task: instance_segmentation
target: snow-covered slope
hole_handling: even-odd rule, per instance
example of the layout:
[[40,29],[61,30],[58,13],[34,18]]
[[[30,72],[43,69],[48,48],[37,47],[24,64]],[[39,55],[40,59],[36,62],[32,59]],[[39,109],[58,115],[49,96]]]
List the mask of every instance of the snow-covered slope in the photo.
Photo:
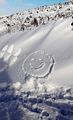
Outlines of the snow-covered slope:
[[[9,32],[9,33],[12,32],[24,30],[32,28],[30,27],[33,26],[37,26],[41,24],[45,24],[49,22],[48,21],[52,20],[56,19],[55,20],[62,17],[64,18],[69,17],[72,15],[73,7],[72,3],[69,3],[65,4],[67,3],[61,4],[61,3],[59,4],[50,6],[44,5],[46,6],[40,6],[39,8],[35,8],[31,10],[27,10],[23,12],[18,13],[10,15],[11,16],[0,17],[0,24],[3,24],[6,28],[6,33]],[[1,31],[0,33],[2,33]],[[5,32],[5,29],[4,30]]]
[[[46,22],[45,25],[41,24],[36,27],[31,26],[31,29],[26,29],[23,31],[16,32],[12,32],[8,33],[3,36],[0,37],[0,94],[0,117],[2,113],[3,110],[5,115],[6,116],[2,116],[1,120],[8,120],[12,117],[12,120],[29,120],[27,119],[34,120],[73,120],[73,67],[73,29],[71,23],[73,22],[72,13],[72,7],[71,2],[70,4],[61,6],[60,5],[47,7],[52,12],[52,17],[50,17],[49,21]],[[58,11],[62,13],[60,14],[56,14],[56,17],[54,16],[58,9],[58,7],[62,7],[60,11]],[[38,13],[42,16],[43,15],[49,14],[49,12],[42,14],[41,12]],[[13,15],[16,20],[17,18],[17,14]],[[33,9],[32,12],[36,11],[36,9]],[[1,20],[5,19],[8,20],[7,18],[2,18]],[[45,7],[44,6],[43,11],[45,11]],[[69,13],[67,15],[67,8]],[[26,17],[28,14],[28,12],[26,12]],[[17,118],[13,117],[17,115]],[[16,25],[17,23],[17,19],[15,24]],[[41,10],[43,8],[40,8],[40,12]],[[13,106],[13,103],[15,107],[11,107]],[[20,18],[22,15],[21,13]],[[5,106],[4,108],[2,107]],[[13,112],[16,111],[15,113]]]
[[[36,28],[22,32],[14,33],[5,35],[5,36],[0,37],[0,43],[1,43],[0,47],[1,51],[0,52],[0,56],[4,58],[4,61],[8,55],[9,53],[11,58],[10,59],[14,56],[17,50],[19,54],[20,52],[19,57],[17,54],[17,59],[16,63],[12,66],[8,68],[9,73],[12,80],[13,81],[19,81],[23,82],[24,77],[24,73],[22,69],[23,64],[26,57],[32,53],[39,50],[43,50],[47,51],[48,55],[50,55],[54,56],[55,60],[55,66],[52,75],[52,80],[49,80],[47,81],[50,82],[52,81],[53,83],[54,84],[62,86],[63,85],[64,87],[70,85],[72,86],[72,59],[73,61],[72,52],[72,45],[73,33],[71,24],[72,18],[70,17],[71,18],[62,19],[62,18],[56,21],[53,21],[48,23],[44,26],[40,26]],[[3,51],[2,49],[7,46],[9,47],[9,50],[5,50],[5,53],[3,53],[3,56],[1,56]],[[9,63],[8,60],[7,62]]]

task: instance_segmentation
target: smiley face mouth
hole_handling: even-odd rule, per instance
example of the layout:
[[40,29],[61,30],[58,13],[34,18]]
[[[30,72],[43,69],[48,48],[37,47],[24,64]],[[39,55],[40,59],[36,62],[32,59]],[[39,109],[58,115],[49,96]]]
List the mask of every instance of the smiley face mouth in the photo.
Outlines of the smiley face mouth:
[[44,67],[45,63],[42,59],[34,59],[34,58],[30,60],[32,61],[28,64],[30,64],[30,68],[35,70],[42,69]]

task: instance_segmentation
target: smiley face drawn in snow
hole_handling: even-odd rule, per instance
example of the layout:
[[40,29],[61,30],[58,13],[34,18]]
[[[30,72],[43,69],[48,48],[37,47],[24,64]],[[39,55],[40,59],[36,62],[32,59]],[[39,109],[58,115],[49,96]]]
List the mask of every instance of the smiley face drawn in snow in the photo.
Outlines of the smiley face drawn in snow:
[[26,58],[24,61],[23,65],[22,66],[23,71],[24,71],[34,77],[40,78],[45,77],[50,74],[54,65],[54,58],[53,57],[48,55],[47,52],[43,51],[44,50],[40,50],[38,51],[37,51],[31,54],[27,57]]

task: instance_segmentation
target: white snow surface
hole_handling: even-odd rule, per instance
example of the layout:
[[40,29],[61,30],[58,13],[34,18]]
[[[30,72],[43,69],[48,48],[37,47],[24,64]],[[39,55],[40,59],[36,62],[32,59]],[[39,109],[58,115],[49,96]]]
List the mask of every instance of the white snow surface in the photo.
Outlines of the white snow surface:
[[[17,119],[18,120],[69,120],[73,120],[73,25],[72,27],[73,21],[73,16],[72,18],[73,10],[73,4],[70,3],[66,5],[65,4],[61,4],[50,6],[43,6],[39,8],[35,8],[31,10],[28,10],[24,12],[14,14],[10,16],[2,17],[0,17],[0,119],[3,120]],[[32,24],[35,17],[38,21],[38,25]],[[31,18],[30,20],[28,19]]]
[[[50,87],[48,86],[61,87],[66,87],[64,88],[71,87],[72,89],[73,83],[73,51],[73,33],[71,24],[72,20],[72,18],[71,16],[68,16],[59,18],[53,19],[48,20],[45,25],[40,24],[39,26],[35,27],[31,26],[31,29],[27,29],[23,31],[17,32],[12,32],[4,35],[0,37],[0,58],[4,60],[8,65],[6,72],[8,73],[8,81],[12,83],[20,82],[23,86],[24,83],[26,87],[26,85],[27,83],[27,89],[29,85],[31,81],[29,80],[26,84],[25,83],[25,68],[23,71],[23,64],[26,58],[27,57],[37,51],[42,50],[43,50],[47,52],[49,56],[53,56],[55,60],[55,64],[51,74],[47,79],[41,78],[38,80],[38,84],[40,85],[40,81],[44,81],[46,83],[47,89],[52,90],[50,89],[54,87]],[[47,15],[45,14],[50,14],[50,12],[48,12],[48,10],[51,11],[51,12],[52,16],[59,11],[64,13],[65,14],[67,9],[70,8],[70,12],[69,15],[72,11],[72,5],[62,5],[61,11],[59,8],[58,9],[58,4],[57,6],[51,6],[46,8],[44,7],[41,11],[41,7],[39,10],[37,15],[36,12],[39,9],[36,9],[30,10],[23,13],[15,14],[11,17],[14,18],[15,18],[16,22],[15,21],[16,25],[18,21],[17,18],[18,15],[18,19],[29,15],[29,14],[31,11],[33,15],[31,16],[38,16],[38,15],[42,16],[42,15],[46,16]],[[1,22],[5,20],[7,21],[7,20],[9,21],[9,19],[5,17],[3,17],[2,19],[1,17]],[[3,78],[3,82],[8,82],[5,80],[5,76],[4,79],[1,74],[1,84]],[[12,21],[9,22],[11,24],[11,22],[13,23],[13,19]],[[45,13],[46,9],[47,11],[47,13],[46,12]],[[53,15],[52,13],[53,11],[54,13]],[[33,86],[32,84],[32,88],[33,90]],[[55,8],[56,10],[56,11],[54,10]],[[40,12],[43,11],[44,11],[44,12]],[[37,80],[36,77],[35,79]],[[28,62],[27,64],[29,64]]]

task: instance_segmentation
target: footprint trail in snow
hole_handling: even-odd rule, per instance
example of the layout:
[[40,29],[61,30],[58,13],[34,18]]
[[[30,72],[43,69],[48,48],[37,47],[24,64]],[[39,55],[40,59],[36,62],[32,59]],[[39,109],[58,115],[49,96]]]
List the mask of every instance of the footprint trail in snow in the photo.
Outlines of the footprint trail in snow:
[[21,52],[21,48],[15,49],[15,48],[14,44],[10,44],[12,45],[8,45],[4,46],[0,52],[0,72],[4,71],[6,68],[11,66],[17,61],[18,57],[19,56]]

